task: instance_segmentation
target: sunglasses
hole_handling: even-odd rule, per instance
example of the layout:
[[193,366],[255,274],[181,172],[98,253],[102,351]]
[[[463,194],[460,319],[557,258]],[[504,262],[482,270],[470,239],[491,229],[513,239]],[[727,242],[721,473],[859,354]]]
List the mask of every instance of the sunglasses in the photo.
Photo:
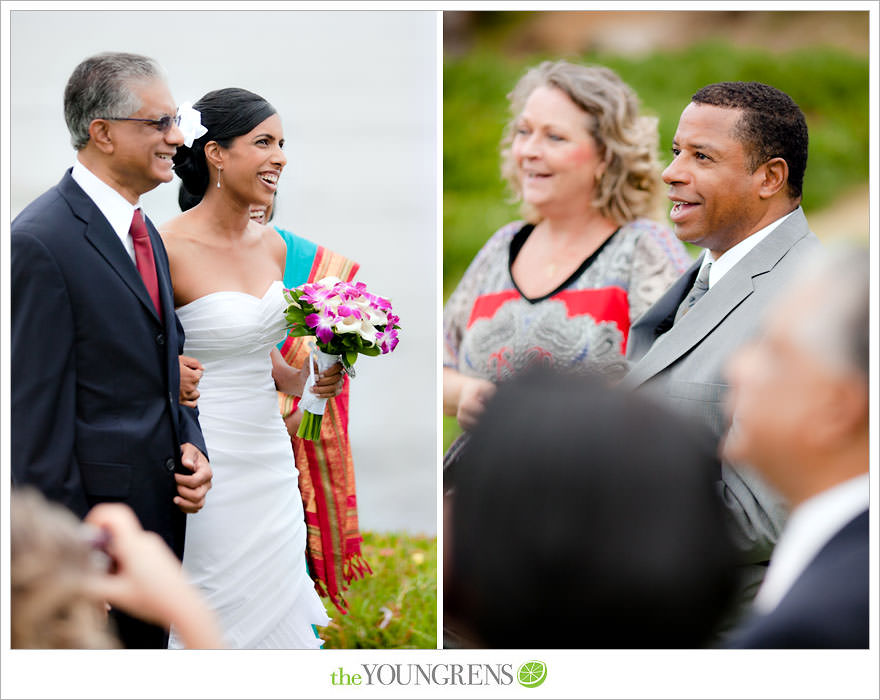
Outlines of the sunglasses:
[[179,127],[181,120],[181,115],[172,116],[166,115],[157,120],[152,119],[134,118],[101,117],[101,119],[117,121],[136,121],[146,123],[164,133],[169,131],[173,125]]

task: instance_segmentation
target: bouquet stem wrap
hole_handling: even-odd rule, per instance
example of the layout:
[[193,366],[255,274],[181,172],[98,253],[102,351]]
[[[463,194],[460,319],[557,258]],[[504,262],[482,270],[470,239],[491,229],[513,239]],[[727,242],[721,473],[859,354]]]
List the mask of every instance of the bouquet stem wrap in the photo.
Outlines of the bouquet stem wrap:
[[314,343],[311,343],[308,361],[309,373],[303,391],[299,406],[303,411],[303,417],[297,431],[297,437],[314,441],[320,438],[322,421],[327,399],[317,397],[310,391],[316,382],[315,371],[316,364],[318,373],[328,369],[335,363],[341,360],[340,356],[323,352],[315,347]]

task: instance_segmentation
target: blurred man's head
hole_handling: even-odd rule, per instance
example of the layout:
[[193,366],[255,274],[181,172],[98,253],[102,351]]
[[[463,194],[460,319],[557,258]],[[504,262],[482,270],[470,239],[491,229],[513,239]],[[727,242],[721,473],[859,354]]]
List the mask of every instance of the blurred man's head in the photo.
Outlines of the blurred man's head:
[[644,396],[610,391],[595,381],[540,373],[500,385],[472,437],[458,469],[451,510],[449,579],[445,599],[449,625],[477,646],[522,648],[538,646],[587,648],[696,647],[706,643],[726,605],[734,582],[734,559],[716,489],[719,470],[712,439],[690,423],[651,404]]
[[732,359],[728,371],[732,389],[728,403],[734,424],[725,442],[725,456],[753,464],[794,505],[868,469],[869,260],[866,249],[837,250],[805,273],[768,312],[760,338],[742,348]]

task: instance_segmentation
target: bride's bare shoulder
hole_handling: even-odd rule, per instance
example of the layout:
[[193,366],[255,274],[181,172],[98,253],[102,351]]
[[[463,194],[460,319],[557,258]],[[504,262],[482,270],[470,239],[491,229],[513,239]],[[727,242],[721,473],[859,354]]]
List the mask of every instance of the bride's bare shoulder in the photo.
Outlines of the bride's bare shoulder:
[[191,211],[187,211],[167,221],[160,225],[158,230],[166,246],[170,245],[178,245],[193,241],[198,237],[199,225],[198,217],[194,216]]
[[168,239],[178,238],[182,229],[186,229],[186,222],[191,218],[189,212],[184,212],[179,215],[166,221],[158,226],[158,231],[167,244]]
[[263,242],[271,251],[274,257],[279,260],[282,266],[286,257],[287,247],[284,240],[275,228],[270,225],[257,224],[260,228]]

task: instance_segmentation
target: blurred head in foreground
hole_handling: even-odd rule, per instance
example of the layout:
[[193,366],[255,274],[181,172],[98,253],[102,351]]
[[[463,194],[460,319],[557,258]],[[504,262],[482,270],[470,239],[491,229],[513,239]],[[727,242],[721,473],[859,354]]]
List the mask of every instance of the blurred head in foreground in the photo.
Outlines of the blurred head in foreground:
[[501,385],[486,409],[462,461],[451,506],[445,599],[448,627],[468,644],[498,648],[621,648],[700,647],[709,641],[733,591],[735,559],[716,489],[719,468],[711,438],[677,416],[669,414],[642,396],[614,391],[589,378],[553,375],[542,371]]
[[761,337],[740,350],[728,366],[732,390],[728,407],[734,421],[723,450],[730,459],[748,461],[795,506],[840,482],[868,471],[869,419],[869,257],[866,250],[845,246],[816,261],[776,304],[765,320]]
[[10,501],[10,579],[11,648],[111,648],[121,646],[109,630],[104,604],[92,591],[91,582],[106,571],[106,561],[95,549],[89,538],[90,531],[68,510],[47,500],[32,487],[14,489]]

